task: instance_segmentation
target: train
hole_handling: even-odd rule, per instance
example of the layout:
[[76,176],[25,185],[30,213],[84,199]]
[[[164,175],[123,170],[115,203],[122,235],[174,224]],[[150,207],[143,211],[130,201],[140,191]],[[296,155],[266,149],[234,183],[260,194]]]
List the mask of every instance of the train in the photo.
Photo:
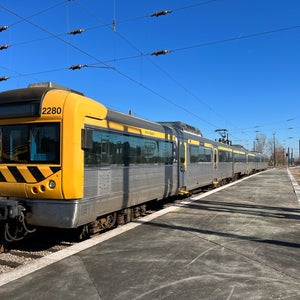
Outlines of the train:
[[205,138],[198,128],[179,121],[169,122],[153,122],[113,110],[75,90],[50,82],[41,82],[22,88],[0,92],[0,215],[1,241],[8,242],[22,239],[39,228],[48,227],[70,229],[80,228],[83,235],[90,235],[126,222],[144,213],[148,202],[161,200],[175,195],[184,196],[195,190],[208,186],[217,186],[243,176],[267,169],[267,160],[263,155],[240,147]]

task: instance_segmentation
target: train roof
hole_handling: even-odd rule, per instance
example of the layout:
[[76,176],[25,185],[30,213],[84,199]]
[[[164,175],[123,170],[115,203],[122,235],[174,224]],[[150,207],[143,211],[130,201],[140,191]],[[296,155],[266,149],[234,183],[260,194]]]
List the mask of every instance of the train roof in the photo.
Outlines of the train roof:
[[45,90],[56,89],[72,92],[83,96],[85,95],[83,93],[64,86],[50,81],[51,82],[43,82],[30,84],[28,85],[28,89],[37,88],[44,88]]
[[199,137],[203,137],[201,131],[197,128],[185,123],[179,121],[169,122],[155,122],[144,119],[127,114],[123,113],[113,110],[108,110],[108,115],[107,113],[106,119],[111,121],[118,122],[132,126],[146,128],[151,130],[162,131],[166,132],[167,131],[172,131],[173,135],[176,132],[182,132],[186,134],[195,135]]
[[203,136],[200,130],[197,128],[193,126],[179,121],[174,121],[176,122],[157,122],[160,124],[168,126],[174,128],[174,129],[189,133],[197,135],[201,137],[203,137]]
[[160,124],[156,122],[151,121],[137,117],[124,113],[113,110],[108,109],[108,112],[106,118],[108,120],[121,123],[128,125],[137,127],[142,128],[146,128],[151,130],[160,131],[165,131],[165,127]]
[[[56,84],[52,82],[41,82],[43,83],[30,84],[27,88],[23,88],[5,91],[0,93],[0,118],[6,118],[29,117],[36,117],[40,116],[40,110],[44,97],[49,90],[57,89],[71,92],[83,95],[82,93],[76,91],[60,85]],[[18,109],[16,108],[16,104],[18,105]]]

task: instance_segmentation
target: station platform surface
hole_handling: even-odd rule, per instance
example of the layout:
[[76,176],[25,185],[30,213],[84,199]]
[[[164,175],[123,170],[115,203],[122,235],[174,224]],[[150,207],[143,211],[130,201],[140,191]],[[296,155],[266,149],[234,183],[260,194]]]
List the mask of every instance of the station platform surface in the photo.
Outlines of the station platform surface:
[[300,205],[287,169],[271,169],[199,196],[178,205],[174,205],[163,210],[84,242],[84,247],[76,245],[41,259],[33,264],[0,275],[0,299],[7,299],[121,299],[225,299],[300,299]]

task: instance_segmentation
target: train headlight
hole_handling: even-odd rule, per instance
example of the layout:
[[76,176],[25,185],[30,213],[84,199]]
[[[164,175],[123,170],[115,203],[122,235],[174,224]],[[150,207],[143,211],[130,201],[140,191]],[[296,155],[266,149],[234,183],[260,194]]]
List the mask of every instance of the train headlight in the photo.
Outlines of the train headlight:
[[48,185],[50,189],[54,189],[56,186],[56,182],[54,180],[50,180]]

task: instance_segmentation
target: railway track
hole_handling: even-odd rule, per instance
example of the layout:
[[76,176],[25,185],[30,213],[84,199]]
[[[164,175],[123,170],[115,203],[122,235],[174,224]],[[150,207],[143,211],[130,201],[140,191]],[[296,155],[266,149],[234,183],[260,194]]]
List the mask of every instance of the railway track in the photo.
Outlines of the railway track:
[[20,266],[21,266],[48,255],[54,252],[61,250],[62,248],[58,245],[55,247],[53,247],[46,250],[40,251],[32,251],[13,249],[8,252],[5,252],[0,255],[0,274],[3,273],[8,272]]
[[74,244],[76,242],[65,239],[60,233],[55,235],[55,230],[52,232],[47,230],[47,235],[42,231],[31,237],[22,241],[11,244],[2,249],[4,251],[0,255],[0,274],[8,272],[21,266],[29,263],[48,255],[61,250]]

